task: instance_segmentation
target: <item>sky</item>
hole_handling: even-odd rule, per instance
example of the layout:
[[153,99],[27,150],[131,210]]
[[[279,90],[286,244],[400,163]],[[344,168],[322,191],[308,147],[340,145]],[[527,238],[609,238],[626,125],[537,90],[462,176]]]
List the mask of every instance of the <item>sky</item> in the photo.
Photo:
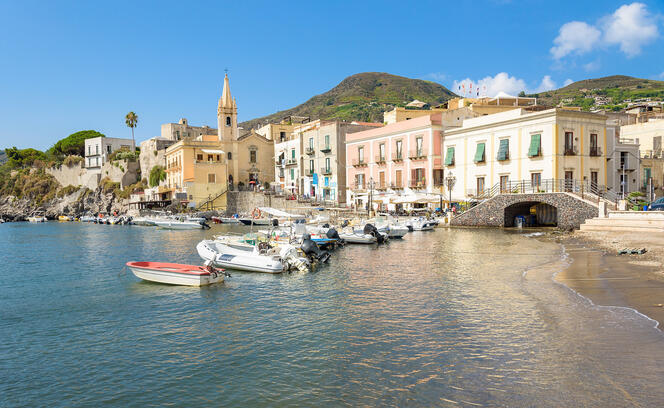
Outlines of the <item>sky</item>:
[[362,72],[383,72],[438,82],[457,93],[473,89],[490,96],[502,91],[511,94],[559,88],[572,81],[618,74],[664,80],[664,0],[635,2],[615,1],[574,1],[506,0],[393,2],[389,1],[281,2],[264,1],[115,1],[111,2],[0,0],[0,148],[10,147],[47,149],[60,139],[78,130],[95,129],[110,137],[132,137],[123,117],[132,110],[140,117],[135,133],[137,142],[160,135],[160,125],[186,117],[191,124],[216,127],[216,105],[222,90],[224,70],[228,69],[232,94],[238,101],[240,122],[299,105],[313,96],[331,89],[347,76]]

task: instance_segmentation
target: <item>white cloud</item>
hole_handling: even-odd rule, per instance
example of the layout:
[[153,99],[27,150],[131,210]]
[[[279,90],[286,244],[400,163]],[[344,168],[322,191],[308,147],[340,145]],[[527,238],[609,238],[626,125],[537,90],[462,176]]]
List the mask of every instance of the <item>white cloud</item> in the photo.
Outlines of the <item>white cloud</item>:
[[563,82],[563,86],[567,86],[573,83],[574,82],[573,80],[568,78],[569,79],[567,79]]
[[604,29],[604,41],[608,44],[615,45],[619,45],[621,51],[630,57],[640,54],[642,47],[655,39],[659,36],[658,28],[653,18],[646,8],[646,5],[642,3],[633,3],[629,5],[624,5],[617,9],[609,18],[605,20]]
[[539,86],[536,88],[535,92],[537,93],[551,90],[555,88],[556,88],[556,83],[553,81],[549,75],[545,75],[547,76],[544,76]]
[[601,38],[601,33],[598,29],[584,22],[574,21],[565,24],[560,28],[558,37],[554,39],[555,46],[549,50],[555,59],[559,59],[572,53],[581,54],[591,51]]
[[597,61],[592,61],[583,65],[583,67],[586,71],[590,72],[591,71],[595,71],[599,69],[600,67],[600,62],[596,60]]
[[501,72],[492,77],[491,75],[479,80],[472,80],[469,78],[459,81],[454,81],[452,90],[460,95],[470,97],[484,96],[493,97],[502,92],[512,95],[516,95],[523,91],[527,93],[537,93],[547,91],[556,88],[556,84],[549,75],[544,76],[538,86],[534,88],[529,88],[525,80],[512,76],[505,72]]
[[439,72],[434,72],[432,73],[431,73],[424,75],[424,78],[429,78],[437,82],[441,82],[447,79],[447,75],[443,73]]
[[563,24],[559,30],[559,34],[554,40],[554,46],[549,50],[555,60],[559,60],[564,57],[574,54],[579,55],[587,53],[601,46],[619,45],[621,51],[630,57],[640,54],[642,47],[656,39],[660,35],[654,17],[643,3],[636,2],[631,4],[621,6],[612,14],[603,18],[595,25],[580,21],[574,21]]

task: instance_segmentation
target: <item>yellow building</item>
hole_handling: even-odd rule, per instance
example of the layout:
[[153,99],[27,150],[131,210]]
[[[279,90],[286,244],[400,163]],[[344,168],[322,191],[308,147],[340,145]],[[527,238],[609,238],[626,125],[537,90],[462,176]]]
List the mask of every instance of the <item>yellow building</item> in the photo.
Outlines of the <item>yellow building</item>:
[[216,135],[205,135],[195,138],[185,138],[166,149],[166,187],[171,194],[171,198],[178,198],[182,201],[192,203],[197,207],[204,207],[217,209],[226,207],[226,198],[228,166],[225,153]]

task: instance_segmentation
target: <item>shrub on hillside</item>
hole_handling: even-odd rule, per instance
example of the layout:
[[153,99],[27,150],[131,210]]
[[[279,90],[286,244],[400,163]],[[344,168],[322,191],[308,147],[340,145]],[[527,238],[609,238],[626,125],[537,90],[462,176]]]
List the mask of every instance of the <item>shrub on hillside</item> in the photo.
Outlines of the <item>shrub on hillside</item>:
[[73,166],[81,163],[84,161],[83,157],[75,155],[69,155],[63,160],[63,164],[68,167],[72,167]]
[[36,160],[41,161],[42,163],[47,161],[47,156],[45,153],[35,149],[30,148],[26,149],[17,149],[16,147],[12,147],[5,150],[8,159],[6,165],[10,168],[14,169],[19,168],[23,168],[28,167],[33,165]]

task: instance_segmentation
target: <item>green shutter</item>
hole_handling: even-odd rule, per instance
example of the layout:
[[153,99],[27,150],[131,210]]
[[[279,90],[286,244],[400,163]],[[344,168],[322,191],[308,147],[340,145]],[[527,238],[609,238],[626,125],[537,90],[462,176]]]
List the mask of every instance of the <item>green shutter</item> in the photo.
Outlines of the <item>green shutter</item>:
[[474,160],[477,163],[486,161],[485,160],[485,143],[478,143]]
[[535,134],[531,136],[531,141],[528,153],[528,156],[531,157],[539,156],[540,154],[541,140],[541,135],[539,134]]
[[643,182],[644,188],[647,188],[648,186],[648,180],[651,176],[651,168],[644,168],[644,178]]
[[454,165],[454,152],[455,148],[453,147],[448,147],[447,152],[445,159],[445,165],[448,166]]
[[500,142],[497,159],[498,161],[507,160],[509,157],[509,139],[501,139]]

